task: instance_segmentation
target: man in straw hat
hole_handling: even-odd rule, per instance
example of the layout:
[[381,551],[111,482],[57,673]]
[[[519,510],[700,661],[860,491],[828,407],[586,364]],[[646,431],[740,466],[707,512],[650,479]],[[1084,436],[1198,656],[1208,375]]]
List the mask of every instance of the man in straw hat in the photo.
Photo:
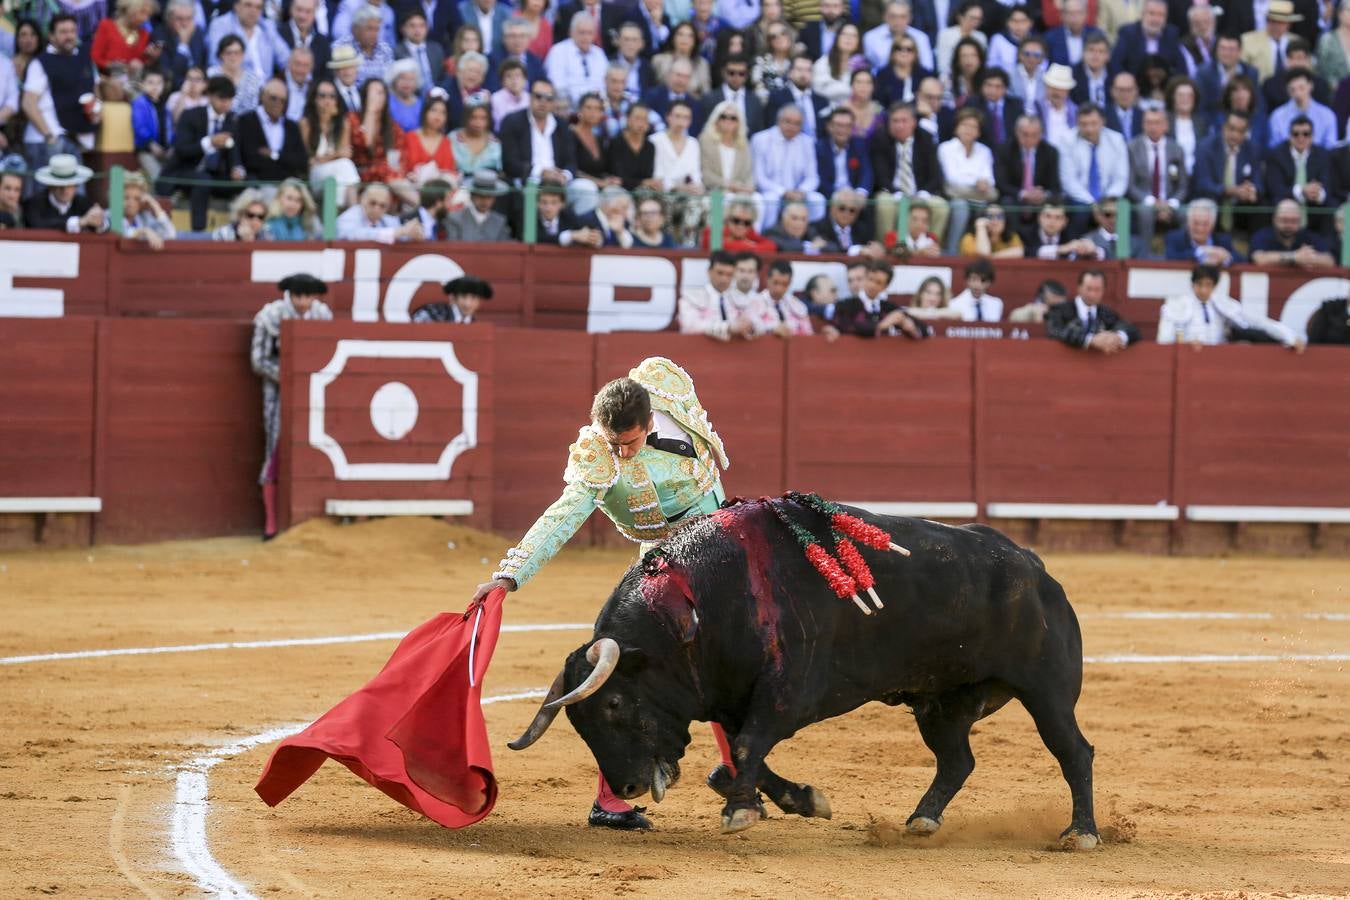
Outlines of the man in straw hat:
[[[643,554],[673,533],[679,524],[716,511],[725,497],[719,473],[730,466],[723,444],[696,395],[690,374],[667,358],[655,357],[641,361],[627,376],[610,382],[595,396],[589,420],[569,449],[562,495],[541,516],[515,547],[508,550],[492,580],[479,586],[474,599],[481,600],[496,587],[514,591],[531,579],[599,508],[623,536],[639,544]],[[641,808],[631,807],[612,792],[602,776],[588,824],[625,830],[645,830],[652,827]],[[709,784],[722,785],[734,769],[724,733],[713,724],[725,766],[714,771]]]
[[60,230],[72,234],[84,232],[97,233],[107,231],[110,223],[104,210],[86,196],[79,194],[79,187],[89,181],[93,174],[91,169],[80,164],[75,156],[70,154],[56,154],[48,164],[37,171],[34,179],[47,190],[36,192],[24,205],[23,217],[27,228]]
[[445,236],[447,240],[460,241],[508,241],[511,237],[505,215],[493,209],[498,197],[503,196],[507,189],[492,169],[479,169],[469,181],[470,204],[450,213],[445,220]]
[[1049,67],[1043,80],[1045,99],[1036,103],[1034,109],[1043,122],[1046,141],[1057,147],[1072,135],[1076,126],[1077,106],[1069,97],[1076,84],[1071,68],[1062,64],[1054,64]]
[[1284,67],[1284,56],[1288,44],[1291,39],[1290,26],[1295,23],[1302,22],[1304,17],[1296,12],[1292,0],[1270,0],[1267,9],[1264,29],[1248,31],[1241,36],[1241,61],[1255,67],[1262,82]]
[[263,416],[265,431],[265,456],[259,479],[263,494],[265,518],[262,540],[269,540],[277,534],[276,504],[277,494],[277,449],[281,414],[280,391],[280,339],[282,322],[289,319],[316,320],[332,320],[332,311],[320,298],[327,293],[326,283],[309,274],[299,273],[283,278],[277,286],[283,293],[282,298],[268,303],[255,315],[250,357],[252,369],[263,381]]
[[327,64],[327,68],[334,73],[336,86],[340,97],[348,110],[361,113],[361,100],[358,79],[361,61],[356,49],[349,44],[343,43],[333,47],[331,58]]

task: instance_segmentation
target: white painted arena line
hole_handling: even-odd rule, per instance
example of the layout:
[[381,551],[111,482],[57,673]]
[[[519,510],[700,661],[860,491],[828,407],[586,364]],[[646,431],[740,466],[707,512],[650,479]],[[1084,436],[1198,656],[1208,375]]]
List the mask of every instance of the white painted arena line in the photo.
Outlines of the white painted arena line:
[[[122,648],[49,653],[19,656],[0,657],[0,665],[12,665],[89,658],[248,649],[279,648],[305,646],[315,646],[401,639],[407,634],[406,630],[363,634],[302,638],[160,646],[156,647]],[[543,623],[533,624],[502,625],[501,633],[584,630],[593,630],[593,623]]]
[[1212,654],[1182,655],[1154,655],[1134,654],[1091,656],[1084,656],[1084,664],[1186,664],[1296,662],[1339,662],[1350,661],[1350,653],[1328,653],[1324,654]]
[[[255,900],[255,895],[225,870],[210,852],[207,837],[207,816],[209,812],[208,785],[209,771],[218,764],[258,746],[279,741],[304,729],[311,723],[301,722],[277,727],[243,739],[196,758],[182,765],[177,776],[170,837],[172,852],[203,893],[216,896]],[[547,692],[543,688],[482,698],[482,705],[511,701],[543,698]]]

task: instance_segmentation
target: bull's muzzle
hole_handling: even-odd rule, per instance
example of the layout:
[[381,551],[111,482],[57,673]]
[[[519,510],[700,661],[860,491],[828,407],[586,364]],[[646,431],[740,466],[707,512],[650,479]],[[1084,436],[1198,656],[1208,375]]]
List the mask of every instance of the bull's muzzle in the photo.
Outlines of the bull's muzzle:
[[592,671],[580,685],[568,694],[562,695],[564,684],[564,672],[558,673],[534,719],[521,736],[507,745],[513,750],[522,750],[532,745],[543,735],[563,707],[574,704],[594,694],[616,670],[621,648],[613,638],[600,638],[595,641],[587,651],[587,661],[593,665]]

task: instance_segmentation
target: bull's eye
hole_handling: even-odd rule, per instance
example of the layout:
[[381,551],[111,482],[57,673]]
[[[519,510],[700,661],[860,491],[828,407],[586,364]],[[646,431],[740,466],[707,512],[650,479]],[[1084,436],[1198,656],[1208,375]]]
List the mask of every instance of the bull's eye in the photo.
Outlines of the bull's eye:
[[617,710],[622,704],[621,698],[617,696],[612,696],[608,702],[608,708],[611,710]]

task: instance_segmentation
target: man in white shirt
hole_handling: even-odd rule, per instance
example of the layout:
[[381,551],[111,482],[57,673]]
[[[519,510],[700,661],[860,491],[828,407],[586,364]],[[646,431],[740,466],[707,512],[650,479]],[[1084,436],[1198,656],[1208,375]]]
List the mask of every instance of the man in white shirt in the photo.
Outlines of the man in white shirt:
[[1167,136],[1168,120],[1166,110],[1151,107],[1143,116],[1143,132],[1130,141],[1129,150],[1131,176],[1128,195],[1136,210],[1138,234],[1146,248],[1152,241],[1157,223],[1168,230],[1179,222],[1181,200],[1188,195],[1189,180],[1183,151],[1178,143]]
[[679,300],[678,313],[680,334],[702,334],[715,340],[726,342],[734,338],[751,339],[756,336],[749,296],[733,289],[737,260],[730,252],[719,250],[710,254],[706,285],[684,292]]
[[286,45],[281,40],[272,21],[262,16],[264,0],[236,0],[232,11],[216,17],[208,28],[207,45],[209,63],[213,66],[218,65],[217,49],[221,39],[228,35],[237,35],[245,44],[244,66],[253,70],[262,80],[271,77],[277,64],[285,57],[278,50],[284,51]]
[[[1128,189],[1129,175],[1128,155],[1123,137],[1118,132],[1104,127],[1104,116],[1098,107],[1088,103],[1077,110],[1077,130],[1059,147],[1061,187],[1073,203],[1090,206],[1105,197],[1122,197]],[[1074,218],[1081,216],[1082,224],[1074,230],[1081,232],[1089,217],[1078,212]]]
[[995,271],[991,263],[985,259],[977,259],[968,264],[965,269],[966,288],[950,300],[949,308],[960,312],[962,322],[998,322],[1002,317],[1004,305],[1001,299],[986,292],[995,280]]
[[[88,57],[80,52],[76,20],[68,14],[59,14],[52,19],[49,43],[43,52],[28,63],[20,104],[28,123],[23,134],[24,154],[31,172],[41,168],[55,155],[70,154],[81,160],[83,152],[94,150],[98,113],[88,114],[78,100],[82,91],[95,92],[99,74]],[[47,69],[49,65],[56,73],[55,79]],[[79,72],[77,77],[68,77],[67,73]]]
[[314,60],[313,52],[305,47],[296,47],[291,53],[287,63],[284,78],[288,94],[286,118],[298,123],[302,117],[312,79]]
[[388,244],[398,241],[421,240],[425,237],[420,220],[416,219],[400,224],[397,218],[389,213],[392,202],[392,195],[388,187],[381,183],[368,183],[361,195],[360,201],[341,214],[336,221],[336,237],[340,240],[375,241]]
[[1244,332],[1262,333],[1287,348],[1300,353],[1305,349],[1305,342],[1286,326],[1267,317],[1248,314],[1239,303],[1225,294],[1215,294],[1221,274],[1216,266],[1201,264],[1193,269],[1191,278],[1192,288],[1190,293],[1169,299],[1162,307],[1157,335],[1158,344],[1187,343],[1197,346],[1211,346],[1226,343],[1235,337],[1245,337]]
[[824,216],[825,200],[818,189],[819,179],[814,143],[802,132],[803,112],[793,104],[786,104],[777,113],[777,126],[758,133],[751,140],[752,154],[756,162],[756,186],[764,201],[762,227],[766,228],[777,222],[780,203],[791,200],[806,201],[812,222]]
[[909,0],[891,0],[886,4],[883,23],[867,31],[863,37],[863,51],[870,65],[877,70],[888,66],[893,45],[905,36],[910,37],[916,46],[919,65],[929,71],[935,71],[933,51],[928,35],[912,25],[912,7]]
[[595,42],[597,24],[589,14],[583,11],[573,15],[569,29],[569,38],[554,45],[549,52],[545,62],[549,80],[570,106],[575,107],[583,95],[590,92],[601,93],[603,89],[608,60],[603,51]]

